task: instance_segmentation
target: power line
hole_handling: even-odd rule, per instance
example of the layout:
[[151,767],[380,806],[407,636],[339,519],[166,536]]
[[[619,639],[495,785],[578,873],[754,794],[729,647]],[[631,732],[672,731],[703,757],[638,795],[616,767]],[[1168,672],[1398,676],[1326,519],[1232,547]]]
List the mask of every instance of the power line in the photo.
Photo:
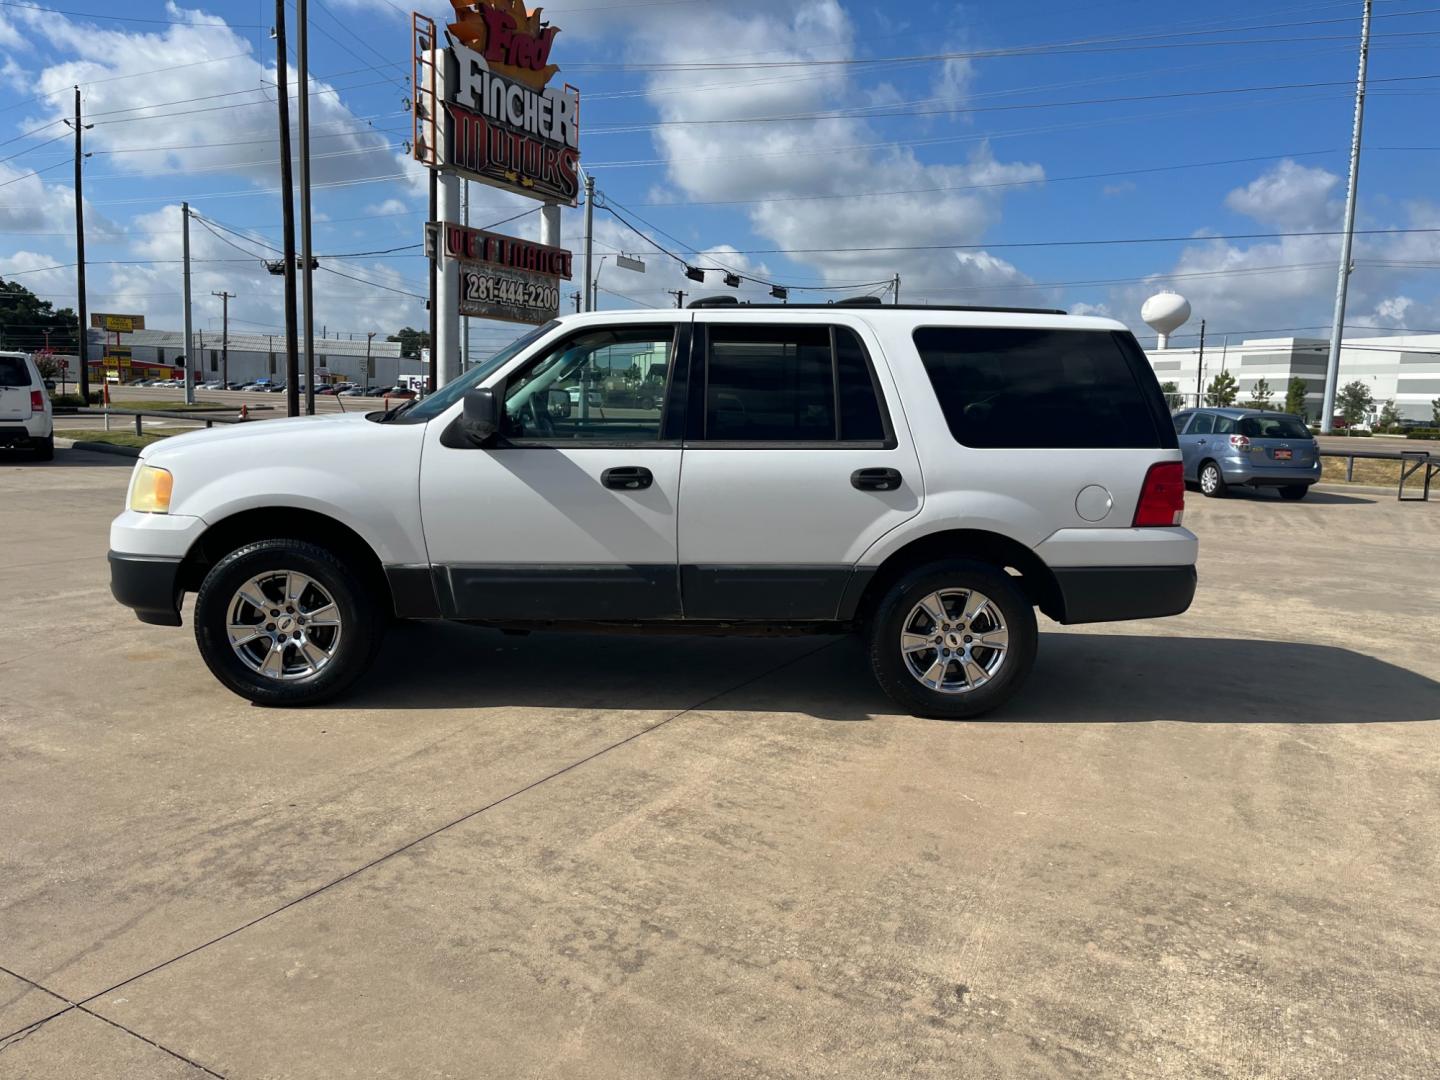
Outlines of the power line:
[[0,6],[31,10],[44,14],[57,14],[73,16],[80,18],[153,24],[187,26],[204,29],[226,30],[237,29],[249,29],[262,30],[268,28],[260,24],[246,24],[232,23],[222,20],[220,22],[148,18],[108,15],[64,9],[55,9],[15,0],[0,0]]

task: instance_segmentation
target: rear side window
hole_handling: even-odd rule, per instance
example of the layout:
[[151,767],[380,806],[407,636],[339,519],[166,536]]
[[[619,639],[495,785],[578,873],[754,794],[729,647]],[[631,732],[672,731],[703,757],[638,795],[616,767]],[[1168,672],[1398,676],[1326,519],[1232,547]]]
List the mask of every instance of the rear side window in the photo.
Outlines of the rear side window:
[[848,328],[786,324],[765,326],[717,323],[708,325],[704,400],[704,440],[720,442],[881,442],[887,437],[879,397],[865,350],[857,336]]
[[1194,424],[1187,433],[1188,435],[1209,434],[1214,433],[1216,417],[1214,413],[1202,413],[1197,416]]
[[1296,440],[1309,440],[1312,436],[1303,423],[1295,417],[1287,415],[1247,417],[1241,419],[1238,426],[1239,434],[1252,438],[1266,438]]
[[[1152,448],[1175,444],[1156,387],[1143,387],[1116,334],[1106,331],[1011,328],[932,327],[915,330],[915,343],[953,436],[964,445],[977,448]],[[1163,443],[1156,417],[1166,430]]]
[[0,356],[0,386],[11,387],[27,387],[31,385],[31,377],[26,362],[21,358]]
[[1216,414],[1214,421],[1214,433],[1227,435],[1235,433],[1236,427],[1236,419]]

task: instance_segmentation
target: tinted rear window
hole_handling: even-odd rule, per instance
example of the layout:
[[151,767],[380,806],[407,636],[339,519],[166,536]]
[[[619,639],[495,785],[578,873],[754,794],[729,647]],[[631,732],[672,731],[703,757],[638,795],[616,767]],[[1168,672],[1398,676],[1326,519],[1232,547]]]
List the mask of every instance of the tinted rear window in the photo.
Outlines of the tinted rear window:
[[24,360],[16,357],[0,357],[0,386],[11,387],[27,387],[31,385],[31,377],[27,366]]
[[[1152,448],[1173,444],[1173,434],[1164,419],[1157,386],[1143,386],[1121,345],[1120,336],[1106,331],[1005,328],[930,327],[916,330],[914,340],[953,436],[965,446],[980,448]],[[1157,411],[1166,430],[1164,442],[1157,427]]]
[[1308,440],[1312,437],[1309,431],[1298,418],[1286,415],[1245,417],[1239,421],[1239,433],[1251,438],[1262,438],[1296,440]]

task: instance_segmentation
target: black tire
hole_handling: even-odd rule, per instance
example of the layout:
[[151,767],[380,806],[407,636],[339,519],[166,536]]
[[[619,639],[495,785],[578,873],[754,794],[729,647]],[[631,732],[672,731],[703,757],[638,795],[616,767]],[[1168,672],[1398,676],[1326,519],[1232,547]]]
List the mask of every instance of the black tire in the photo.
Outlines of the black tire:
[[42,439],[35,440],[32,450],[33,459],[37,461],[53,461],[55,450],[54,433]]
[[1206,461],[1201,464],[1198,474],[1198,485],[1205,496],[1212,498],[1224,498],[1228,493],[1228,489],[1222,473],[1215,461]]
[[[197,596],[194,627],[197,644],[209,669],[223,685],[259,706],[298,706],[315,704],[341,694],[365,671],[379,646],[383,631],[382,614],[365,585],[345,564],[327,549],[311,543],[284,538],[249,543],[219,560],[206,575]],[[262,675],[247,665],[231,646],[227,630],[230,606],[242,586],[259,575],[292,571],[309,577],[332,599],[340,621],[332,657],[312,674],[283,679]],[[293,641],[281,652],[287,663],[300,661]],[[259,599],[271,600],[271,593]]]
[[1302,485],[1287,485],[1279,488],[1279,493],[1281,498],[1292,501],[1297,501],[1305,498],[1309,491],[1309,485],[1300,484]]
[[[880,602],[866,628],[872,670],[882,689],[899,705],[912,715],[940,719],[966,719],[980,716],[1002,705],[1020,688],[1034,663],[1038,636],[1033,606],[1007,573],[987,563],[965,560],[950,560],[917,568],[892,586]],[[901,648],[901,636],[921,600],[938,591],[975,590],[992,601],[999,611],[1009,635],[1009,644],[996,674],[983,684],[962,692],[946,692],[926,686],[912,673]],[[934,658],[923,655],[916,663],[939,662],[938,651]],[[952,668],[942,667],[941,683]],[[994,653],[980,652],[979,656],[994,659]]]

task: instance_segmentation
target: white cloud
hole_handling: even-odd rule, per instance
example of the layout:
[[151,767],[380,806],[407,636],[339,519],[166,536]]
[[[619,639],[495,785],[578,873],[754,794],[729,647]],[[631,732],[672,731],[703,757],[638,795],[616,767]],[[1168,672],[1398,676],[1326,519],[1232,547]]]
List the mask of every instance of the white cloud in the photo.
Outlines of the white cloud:
[[1137,187],[1135,183],[1127,180],[1113,184],[1105,185],[1102,189],[1102,194],[1108,198],[1122,196],[1136,191]]
[[1286,158],[1245,187],[1231,191],[1225,201],[1226,206],[1261,223],[1289,230],[1319,229],[1334,226],[1339,220],[1342,208],[1338,202],[1331,201],[1330,196],[1339,183],[1339,177],[1325,169],[1300,165]]
[[[144,175],[187,173],[233,175],[265,187],[278,183],[278,148],[275,142],[275,69],[273,61],[259,62],[252,54],[252,45],[217,17],[170,5],[170,16],[188,21],[154,33],[104,28],[47,12],[44,19],[25,14],[30,30],[73,58],[45,68],[37,78],[49,119],[61,119],[72,111],[68,87],[81,83],[86,118],[95,124],[87,136],[87,146],[106,167],[97,171],[96,183],[108,172]],[[343,104],[336,86],[311,78],[312,179],[317,183],[392,175],[398,172],[389,139]],[[292,96],[298,91],[294,69],[287,72]]]

